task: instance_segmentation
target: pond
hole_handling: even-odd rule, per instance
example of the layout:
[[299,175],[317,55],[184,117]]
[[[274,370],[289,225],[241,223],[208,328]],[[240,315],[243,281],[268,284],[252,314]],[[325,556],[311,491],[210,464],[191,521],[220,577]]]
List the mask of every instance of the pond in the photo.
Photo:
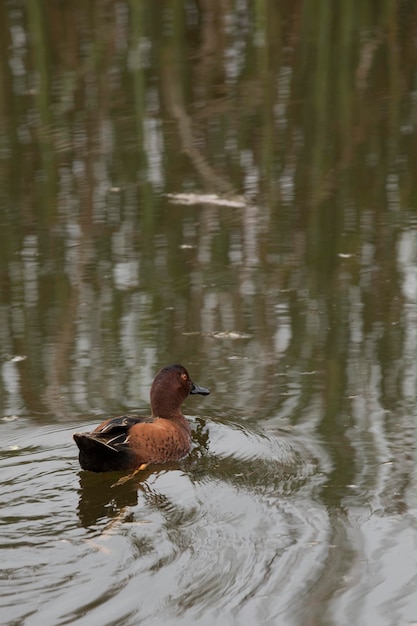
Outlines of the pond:
[[[394,626],[417,623],[417,483],[416,432],[417,410],[417,74],[417,8],[414,2],[354,3],[207,0],[75,2],[9,0],[0,4],[0,366],[1,493],[0,622],[9,626],[84,625],[299,625]],[[149,415],[149,389],[159,368],[182,362],[195,382],[211,389],[209,397],[190,396],[183,407],[192,429],[192,453],[177,463],[149,467],[136,475],[82,471],[72,433],[91,429],[108,417],[133,412]]]

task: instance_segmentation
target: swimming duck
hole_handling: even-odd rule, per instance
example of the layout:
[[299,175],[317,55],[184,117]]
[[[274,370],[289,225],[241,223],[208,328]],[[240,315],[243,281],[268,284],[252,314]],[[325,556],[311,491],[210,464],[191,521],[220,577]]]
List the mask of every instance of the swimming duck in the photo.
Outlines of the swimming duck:
[[73,437],[79,449],[79,462],[83,469],[98,472],[145,469],[147,465],[179,460],[189,453],[191,446],[191,430],[188,422],[182,413],[181,406],[189,394],[209,395],[210,391],[193,383],[187,371],[183,366],[176,364],[162,368],[155,377],[150,391],[151,417],[144,417],[132,414],[127,414],[104,421],[91,432],[74,433]]

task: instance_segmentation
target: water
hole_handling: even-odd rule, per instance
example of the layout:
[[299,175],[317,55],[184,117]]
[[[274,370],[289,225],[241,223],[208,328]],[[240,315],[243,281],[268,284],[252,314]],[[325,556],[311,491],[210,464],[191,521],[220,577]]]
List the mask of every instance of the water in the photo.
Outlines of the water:
[[[0,452],[0,622],[9,626],[211,624],[395,626],[417,623],[416,541],[417,275],[415,45],[416,10],[413,2],[339,6],[318,2],[199,3],[195,2],[29,3],[0,2]],[[187,459],[169,466],[151,468],[127,480],[120,474],[96,475],[80,470],[72,432],[90,429],[107,417],[135,409],[147,415],[150,383],[160,366],[182,362],[196,382],[212,389],[208,398],[189,398],[183,407],[193,430],[193,448]]]
[[[119,474],[98,475],[77,470],[69,428],[17,426],[15,421],[5,447],[14,448],[2,462],[2,520],[6,535],[2,543],[2,609],[9,623],[134,623],[158,620],[179,623],[222,619],[232,623],[234,618],[273,619],[295,600],[287,569],[291,563],[292,579],[302,579],[304,568],[314,569],[317,559],[322,558],[324,533],[329,524],[326,508],[310,499],[323,481],[318,474],[318,462],[312,455],[308,463],[287,442],[274,435],[258,434],[237,426],[195,424],[195,446],[190,457],[176,467],[147,472],[123,484],[118,484]],[[270,601],[279,589],[281,599]]]

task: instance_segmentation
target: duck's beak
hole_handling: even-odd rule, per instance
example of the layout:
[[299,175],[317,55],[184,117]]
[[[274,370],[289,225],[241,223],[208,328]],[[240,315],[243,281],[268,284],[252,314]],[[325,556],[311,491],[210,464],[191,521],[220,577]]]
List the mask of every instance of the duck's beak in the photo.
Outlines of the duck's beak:
[[199,386],[194,383],[193,382],[192,387],[190,393],[191,394],[196,394],[205,395],[203,396],[209,395],[210,391],[207,388]]

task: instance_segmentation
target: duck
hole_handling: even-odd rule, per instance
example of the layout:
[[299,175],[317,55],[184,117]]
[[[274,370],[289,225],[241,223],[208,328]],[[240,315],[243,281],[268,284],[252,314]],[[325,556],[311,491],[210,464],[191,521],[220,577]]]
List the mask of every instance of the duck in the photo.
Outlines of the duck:
[[181,460],[188,454],[191,448],[191,430],[190,425],[180,409],[187,396],[198,394],[208,396],[211,390],[193,383],[186,368],[178,364],[174,364],[162,368],[157,374],[151,386],[150,395],[151,417],[146,417],[129,413],[105,420],[90,432],[75,432],[72,437],[79,449],[79,462],[82,469],[94,472],[124,471],[128,470],[139,471],[151,465]]

